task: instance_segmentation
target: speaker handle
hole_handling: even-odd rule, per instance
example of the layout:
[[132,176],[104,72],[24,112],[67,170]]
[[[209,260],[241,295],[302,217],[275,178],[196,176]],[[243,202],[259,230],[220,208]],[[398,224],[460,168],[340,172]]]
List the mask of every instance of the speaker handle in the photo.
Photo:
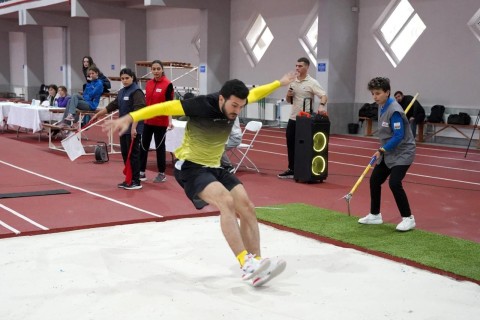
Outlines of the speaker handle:
[[305,113],[305,108],[307,104],[307,101],[309,101],[310,113],[311,114],[313,114],[312,99],[313,98],[304,98],[303,105],[303,110]]

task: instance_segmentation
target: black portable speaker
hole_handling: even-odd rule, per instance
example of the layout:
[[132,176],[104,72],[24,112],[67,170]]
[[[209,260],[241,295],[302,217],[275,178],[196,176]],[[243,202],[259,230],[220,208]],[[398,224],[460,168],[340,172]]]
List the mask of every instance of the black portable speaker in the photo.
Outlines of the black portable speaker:
[[322,182],[328,177],[328,147],[330,127],[330,122],[327,116],[318,114],[311,117],[299,116],[296,117],[295,151],[294,178],[296,182]]

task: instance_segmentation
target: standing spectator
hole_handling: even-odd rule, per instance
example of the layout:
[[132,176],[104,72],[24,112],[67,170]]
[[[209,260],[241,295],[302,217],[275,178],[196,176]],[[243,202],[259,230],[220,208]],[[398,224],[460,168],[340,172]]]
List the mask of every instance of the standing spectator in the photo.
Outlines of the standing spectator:
[[62,125],[66,125],[65,120],[70,121],[78,121],[78,117],[76,115],[76,111],[77,109],[86,111],[91,110],[96,110],[98,106],[103,90],[103,86],[102,81],[98,79],[99,69],[94,66],[89,68],[88,74],[92,81],[86,84],[85,89],[83,95],[77,94],[73,95],[67,105],[62,121]]
[[[412,106],[406,115],[409,120],[411,129],[413,134],[414,138],[416,137],[417,128],[417,124],[422,124],[425,119],[425,110],[417,99]],[[409,95],[404,95],[402,91],[396,91],[394,95],[397,102],[402,106],[403,110],[407,110],[406,109],[413,99],[413,96]]]
[[292,103],[292,109],[286,130],[286,138],[288,158],[288,168],[285,172],[278,174],[278,178],[294,178],[294,169],[295,153],[296,117],[299,112],[303,110],[303,105],[306,98],[313,99],[317,95],[320,99],[320,104],[318,110],[319,113],[326,113],[327,96],[325,90],[320,85],[317,80],[311,77],[308,73],[310,62],[308,58],[302,57],[297,60],[296,67],[296,80],[290,84],[286,97],[287,102]]
[[[165,154],[166,150],[165,143],[165,136],[167,128],[172,129],[172,120],[171,116],[158,116],[144,121],[144,130],[142,138],[140,156],[141,161],[140,174],[140,181],[147,181],[146,173],[145,175],[149,149],[152,137],[154,137],[156,153],[158,174],[152,182],[157,183],[166,181],[165,169],[166,167],[166,159]],[[165,76],[162,62],[158,60],[154,60],[151,65],[151,71],[154,77],[146,83],[146,105],[148,106],[167,101],[172,100],[174,96],[174,91],[173,86],[169,79]]]
[[242,130],[241,130],[239,117],[237,117],[234,122],[232,129],[225,147],[225,150],[222,156],[221,161],[221,166],[225,169],[231,173],[235,170],[227,154],[227,151],[240,145],[242,138]]
[[390,82],[388,78],[377,77],[371,80],[368,84],[368,89],[370,90],[374,100],[380,108],[378,123],[378,134],[381,146],[375,153],[377,163],[373,170],[370,180],[370,194],[371,202],[370,213],[357,221],[362,224],[383,224],[382,216],[380,212],[381,196],[381,188],[383,183],[389,178],[389,186],[394,196],[398,208],[402,217],[402,221],[397,225],[396,230],[401,231],[407,231],[413,229],[416,225],[414,217],[411,213],[408,199],[402,185],[402,181],[414,160],[416,149],[415,141],[412,131],[408,129],[409,122],[402,108],[394,99],[390,97]]
[[59,86],[58,89],[58,95],[57,102],[57,106],[62,108],[66,108],[71,97],[68,94],[67,88],[64,86]]
[[95,64],[91,56],[84,56],[82,60],[82,71],[85,78],[86,83],[90,82],[92,80],[89,75],[88,73],[88,69],[93,66],[95,66]]
[[[103,108],[92,117],[92,121],[97,118],[113,111],[119,110],[119,116],[121,117],[146,106],[144,93],[137,84],[137,80],[134,72],[130,68],[125,68],[120,71],[120,77],[123,87],[118,93],[117,97],[104,108]],[[131,183],[123,182],[118,184],[117,187],[129,190],[141,189],[142,187],[140,180],[140,150],[141,138],[143,130],[143,121],[139,121],[131,124],[126,131],[121,134],[120,139],[121,152],[124,164],[127,164],[128,155],[131,147],[130,159],[130,163],[132,174],[132,179]]]

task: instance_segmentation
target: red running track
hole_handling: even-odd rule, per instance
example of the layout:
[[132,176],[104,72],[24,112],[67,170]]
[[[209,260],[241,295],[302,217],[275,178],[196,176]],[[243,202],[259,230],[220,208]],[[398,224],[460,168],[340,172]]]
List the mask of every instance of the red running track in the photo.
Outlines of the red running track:
[[[110,155],[110,162],[103,164],[92,164],[93,156],[84,156],[72,163],[63,152],[49,150],[45,136],[38,142],[38,136],[24,133],[17,138],[15,134],[8,132],[0,134],[0,170],[1,174],[0,193],[22,192],[57,189],[67,189],[71,194],[33,197],[0,199],[0,238],[121,224],[154,221],[219,214],[211,205],[197,212],[172,177],[172,164],[167,167],[167,183],[155,184],[150,181],[143,183],[144,189],[129,191],[116,188],[116,184],[123,180],[121,155]],[[465,159],[465,148],[420,144],[417,148],[417,157],[403,182],[419,229],[462,238],[480,242],[480,207],[477,202],[480,195],[480,152],[476,149],[470,150]],[[329,175],[324,183],[308,184],[297,183],[292,180],[280,180],[275,176],[286,169],[285,130],[277,128],[263,128],[249,156],[259,166],[261,173],[241,169],[237,174],[245,185],[256,207],[296,202],[309,204],[342,212],[347,214],[346,202],[342,198],[351,188],[365,168],[374,152],[379,146],[376,139],[344,135],[331,135],[329,146]],[[351,199],[352,215],[361,217],[369,212],[368,174]],[[390,190],[386,184],[382,195],[382,214],[386,222],[399,223],[400,217]],[[154,152],[150,154],[147,175],[151,180],[155,174]]]

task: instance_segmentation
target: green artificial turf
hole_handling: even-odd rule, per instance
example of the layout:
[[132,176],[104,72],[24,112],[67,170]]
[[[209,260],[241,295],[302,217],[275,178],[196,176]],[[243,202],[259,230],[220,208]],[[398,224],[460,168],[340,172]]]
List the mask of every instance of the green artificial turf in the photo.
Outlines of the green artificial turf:
[[466,240],[433,233],[417,229],[407,232],[397,232],[394,224],[370,225],[363,225],[358,223],[358,217],[349,216],[343,213],[302,204],[289,204],[269,207],[257,208],[257,216],[261,220],[294,229],[308,232],[323,237],[401,258],[413,261],[429,267],[435,268],[480,282],[480,244]]

